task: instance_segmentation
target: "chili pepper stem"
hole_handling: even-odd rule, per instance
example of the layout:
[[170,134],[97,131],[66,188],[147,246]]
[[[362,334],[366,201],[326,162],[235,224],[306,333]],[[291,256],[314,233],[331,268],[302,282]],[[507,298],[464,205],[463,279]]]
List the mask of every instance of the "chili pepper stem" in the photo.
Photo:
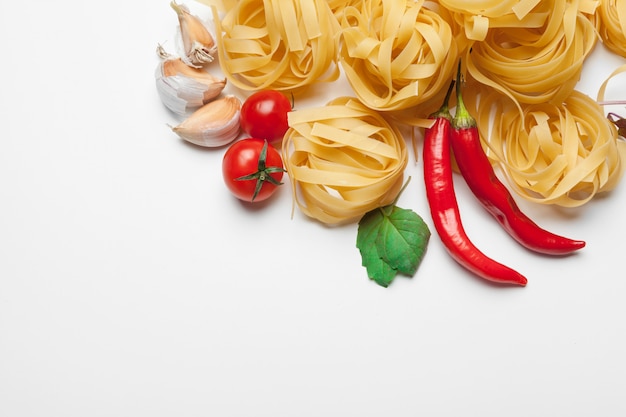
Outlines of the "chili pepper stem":
[[462,96],[462,84],[463,82],[461,74],[461,63],[459,62],[457,73],[456,84],[456,93],[457,103],[456,107],[455,114],[452,120],[453,127],[456,129],[463,129],[472,128],[476,127],[476,123],[475,119],[471,116],[464,104]]
[[445,118],[451,121],[452,116],[449,110],[449,100],[451,96],[452,91],[455,84],[455,80],[452,80],[450,83],[443,102],[440,108],[435,112],[428,117],[434,119],[441,118]]

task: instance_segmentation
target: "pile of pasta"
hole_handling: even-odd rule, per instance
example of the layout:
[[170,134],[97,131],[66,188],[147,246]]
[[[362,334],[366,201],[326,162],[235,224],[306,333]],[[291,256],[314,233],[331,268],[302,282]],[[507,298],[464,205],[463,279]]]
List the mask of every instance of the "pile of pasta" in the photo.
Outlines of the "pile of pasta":
[[378,112],[369,108],[354,98],[338,97],[322,107],[289,112],[289,128],[283,140],[282,155],[293,189],[294,201],[305,214],[324,223],[334,225],[357,221],[369,211],[393,203],[402,186],[408,154],[405,142],[398,128],[391,124]]
[[[399,188],[405,148],[396,143],[395,122],[409,125],[415,129],[429,126],[428,116],[437,109],[460,61],[463,65],[465,103],[477,121],[486,153],[519,195],[534,202],[572,207],[586,203],[599,193],[613,189],[623,175],[626,157],[626,143],[618,137],[616,127],[606,118],[602,105],[575,90],[586,59],[600,41],[612,52],[626,57],[626,0],[364,0],[197,0],[212,6],[221,68],[230,82],[243,90],[275,89],[296,92],[319,81],[334,81],[342,70],[355,95],[349,100],[343,98],[325,108],[297,110],[290,115],[290,133],[285,137],[283,150],[298,206],[308,215],[328,224],[355,220],[367,209],[393,200]],[[332,138],[317,135],[328,130],[367,132],[377,126],[369,139],[397,152],[394,156],[366,153],[354,143],[365,143],[366,137],[349,136],[357,142],[339,144]],[[345,112],[351,115],[358,110],[360,117],[345,117]]]
[[226,13],[220,17],[218,7],[213,7],[214,20],[216,24],[216,37],[220,64],[229,82],[243,90],[273,89],[291,91],[301,90],[315,83],[323,81],[335,81],[339,76],[335,38],[339,30],[339,24],[326,0],[276,0],[270,1],[243,0],[229,3]]
[[482,41],[473,42],[463,58],[466,63],[468,81],[466,103],[476,117],[485,149],[492,160],[501,170],[511,186],[520,196],[535,202],[570,207],[579,206],[589,201],[598,193],[612,190],[623,175],[626,158],[626,143],[618,138],[616,129],[606,117],[601,104],[575,90],[585,61],[599,39],[595,27],[602,27],[595,13],[599,10],[597,2],[564,0],[538,2],[532,12],[543,18],[536,18],[536,27],[522,26],[489,27]]

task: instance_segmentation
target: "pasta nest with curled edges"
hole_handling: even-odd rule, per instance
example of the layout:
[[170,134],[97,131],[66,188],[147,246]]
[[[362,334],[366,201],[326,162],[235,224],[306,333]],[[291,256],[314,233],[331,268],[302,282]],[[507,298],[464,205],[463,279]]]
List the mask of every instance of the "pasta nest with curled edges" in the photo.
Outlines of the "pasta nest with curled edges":
[[544,16],[544,22],[538,27],[510,27],[490,29],[483,42],[473,42],[471,50],[466,53],[467,68],[472,77],[482,83],[497,89],[520,103],[536,104],[546,102],[561,103],[574,89],[580,77],[584,61],[596,44],[597,38],[593,23],[590,19],[583,2],[571,2],[567,0],[558,0],[549,2],[540,2],[534,13]]
[[220,19],[217,9],[213,7],[213,16],[216,26],[216,37],[220,65],[229,82],[243,90],[274,89],[284,91],[298,90],[320,81],[333,81],[339,77],[339,68],[337,62],[337,49],[335,37],[339,29],[338,21],[326,0],[241,0],[234,3]]
[[488,32],[492,28],[529,27],[538,27],[545,18],[545,12],[536,8],[541,0],[476,0],[469,2],[465,0],[438,0],[444,9],[449,11],[455,23],[463,30],[464,36],[470,43],[484,41]]
[[606,47],[613,52],[626,58],[626,0],[601,0],[598,8],[596,12],[596,16],[598,21],[598,29],[599,35]]
[[329,102],[326,106],[289,112],[289,128],[283,139],[282,154],[286,170],[291,182],[294,202],[305,215],[329,225],[343,224],[357,221],[366,213],[376,208],[390,204],[395,200],[403,184],[404,173],[408,160],[407,147],[400,131],[379,113],[369,108],[354,98],[340,97]]
[[485,151],[494,164],[500,168],[514,191],[527,200],[543,204],[552,204],[565,207],[576,207],[585,204],[597,194],[613,190],[623,176],[626,160],[626,142],[618,138],[616,127],[604,115],[603,108],[595,100],[576,90],[560,104],[550,103],[528,104],[522,105],[522,111],[499,92],[478,85],[466,89],[465,102],[469,110],[475,117]]
[[426,101],[447,86],[455,70],[458,57],[457,46],[449,23],[438,13],[425,7],[424,1],[414,1],[400,0],[395,1],[365,0],[358,5],[345,7],[340,15],[339,53],[341,66],[351,87],[360,100],[370,108],[381,111],[402,110]]

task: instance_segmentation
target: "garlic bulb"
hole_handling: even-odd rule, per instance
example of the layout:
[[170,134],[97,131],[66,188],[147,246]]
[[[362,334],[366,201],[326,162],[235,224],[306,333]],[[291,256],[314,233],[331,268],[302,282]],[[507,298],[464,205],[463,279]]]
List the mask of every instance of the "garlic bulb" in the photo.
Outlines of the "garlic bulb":
[[202,106],[217,97],[224,90],[226,83],[226,78],[219,78],[212,75],[204,69],[191,67],[184,62],[181,58],[167,58],[159,63],[155,72],[156,86],[160,97],[165,106],[176,114],[183,115]]
[[219,147],[227,144],[235,140],[240,132],[240,112],[242,104],[241,100],[233,95],[228,95],[222,98],[211,101],[198,109],[185,120],[177,126],[171,128],[178,136],[187,141],[194,144],[205,147]]
[[178,16],[179,24],[179,32],[183,45],[184,52],[183,59],[188,65],[195,67],[200,67],[207,63],[213,62],[217,47],[214,38],[205,25],[197,16],[191,14],[187,6],[177,4],[174,0],[170,4]]

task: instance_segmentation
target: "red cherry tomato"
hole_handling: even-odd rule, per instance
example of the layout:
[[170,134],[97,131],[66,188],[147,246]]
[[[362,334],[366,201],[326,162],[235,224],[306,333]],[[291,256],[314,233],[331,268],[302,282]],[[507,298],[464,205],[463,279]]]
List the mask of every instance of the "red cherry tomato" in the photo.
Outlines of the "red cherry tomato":
[[280,184],[285,171],[282,159],[277,149],[269,145],[267,140],[256,138],[246,138],[235,142],[228,148],[223,157],[222,170],[224,182],[233,195],[242,201],[255,202],[266,200],[275,192]]
[[292,104],[284,94],[278,91],[272,90],[261,90],[250,95],[243,103],[240,113],[240,123],[243,131],[252,137],[266,139],[271,142],[281,140],[288,128],[287,114],[292,110]]

